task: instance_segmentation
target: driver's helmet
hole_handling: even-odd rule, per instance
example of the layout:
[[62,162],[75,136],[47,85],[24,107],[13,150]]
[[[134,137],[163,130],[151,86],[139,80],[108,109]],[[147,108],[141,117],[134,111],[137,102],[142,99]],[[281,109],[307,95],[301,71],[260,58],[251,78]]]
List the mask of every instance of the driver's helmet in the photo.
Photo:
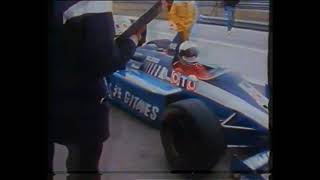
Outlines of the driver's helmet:
[[180,44],[179,49],[179,59],[182,63],[189,64],[194,64],[198,62],[198,56],[199,52],[197,47],[196,44],[190,41],[184,41],[184,42]]
[[120,35],[124,32],[129,28],[130,25],[131,27],[132,21],[129,17],[123,16],[114,15],[114,20],[115,32],[115,36],[119,36]]

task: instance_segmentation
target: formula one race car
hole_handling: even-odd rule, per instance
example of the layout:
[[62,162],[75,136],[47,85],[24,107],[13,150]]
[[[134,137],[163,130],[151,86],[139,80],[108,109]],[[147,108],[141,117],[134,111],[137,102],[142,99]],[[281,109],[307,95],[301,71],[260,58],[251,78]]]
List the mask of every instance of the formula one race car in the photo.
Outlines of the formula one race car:
[[161,137],[166,156],[173,170],[207,170],[213,167],[227,148],[239,148],[246,151],[245,155],[237,155],[232,166],[233,170],[239,172],[264,172],[268,166],[269,153],[268,142],[268,93],[267,86],[256,85],[245,79],[240,75],[225,68],[203,65],[211,76],[210,79],[202,80],[176,72],[172,67],[174,57],[165,53],[170,44],[170,40],[158,40],[149,42],[141,47],[137,48],[135,55],[127,64],[125,70],[121,70],[106,78],[108,93],[108,99],[113,103],[123,108],[147,123],[161,130]]
[[176,51],[172,51],[172,42],[167,39],[162,39],[148,42],[138,48],[132,58],[127,64],[125,70],[120,70],[105,78],[107,87],[107,100],[113,104],[118,106],[152,126],[160,129],[161,138],[167,159],[173,171],[206,171],[212,169],[227,149],[236,149],[231,165],[232,172],[244,174],[249,179],[264,178],[260,175],[269,173],[269,131],[268,108],[269,94],[267,85],[256,84],[236,73],[221,67],[203,64],[201,65],[209,76],[204,79],[193,76],[188,76],[176,71],[172,66],[176,61]]

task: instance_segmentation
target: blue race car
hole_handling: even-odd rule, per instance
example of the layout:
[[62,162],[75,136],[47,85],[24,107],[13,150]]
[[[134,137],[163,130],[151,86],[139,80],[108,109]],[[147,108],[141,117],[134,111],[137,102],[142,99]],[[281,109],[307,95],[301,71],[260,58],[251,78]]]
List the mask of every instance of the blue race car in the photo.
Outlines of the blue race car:
[[268,86],[252,82],[237,73],[221,67],[202,64],[210,78],[203,80],[193,76],[186,76],[174,70],[172,65],[176,60],[175,52],[171,50],[173,43],[169,40],[163,39],[148,42],[137,48],[136,52],[132,58],[127,64],[125,70],[120,70],[105,78],[107,87],[107,100],[113,104],[118,106],[152,126],[160,129],[161,138],[166,157],[173,171],[204,171],[212,169],[227,149],[236,149],[231,165],[231,170],[236,173],[247,174],[243,177],[262,178],[261,174],[269,173],[269,130],[268,107],[269,97]]

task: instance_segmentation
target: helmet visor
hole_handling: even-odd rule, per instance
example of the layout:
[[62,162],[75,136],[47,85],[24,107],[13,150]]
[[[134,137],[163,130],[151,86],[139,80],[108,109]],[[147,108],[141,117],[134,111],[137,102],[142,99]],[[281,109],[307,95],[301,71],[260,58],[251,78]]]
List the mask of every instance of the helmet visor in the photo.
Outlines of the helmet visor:
[[197,63],[198,62],[198,58],[196,56],[190,57],[182,56],[182,59],[187,63]]

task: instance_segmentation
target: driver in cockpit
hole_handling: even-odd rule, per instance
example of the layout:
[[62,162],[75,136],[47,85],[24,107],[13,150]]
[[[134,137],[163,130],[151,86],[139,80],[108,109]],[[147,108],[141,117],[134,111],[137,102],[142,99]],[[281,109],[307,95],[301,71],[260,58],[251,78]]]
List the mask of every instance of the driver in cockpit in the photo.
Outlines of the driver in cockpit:
[[211,79],[211,77],[206,68],[198,62],[198,56],[199,52],[197,47],[196,44],[190,41],[184,41],[184,42],[180,44],[178,55],[177,57],[178,59],[177,61],[173,63],[173,70],[182,74],[182,75],[189,76],[194,76],[198,79],[202,80],[206,80]]
[[168,14],[169,23],[174,25],[174,29],[178,32],[176,36],[171,43],[168,50],[168,54],[174,56],[173,70],[182,74],[186,76],[194,76],[198,79],[206,80],[210,78],[205,67],[198,62],[198,51],[197,47],[194,43],[189,40],[190,33],[191,33],[195,23],[196,23],[198,15],[197,5],[195,1],[174,1]]

